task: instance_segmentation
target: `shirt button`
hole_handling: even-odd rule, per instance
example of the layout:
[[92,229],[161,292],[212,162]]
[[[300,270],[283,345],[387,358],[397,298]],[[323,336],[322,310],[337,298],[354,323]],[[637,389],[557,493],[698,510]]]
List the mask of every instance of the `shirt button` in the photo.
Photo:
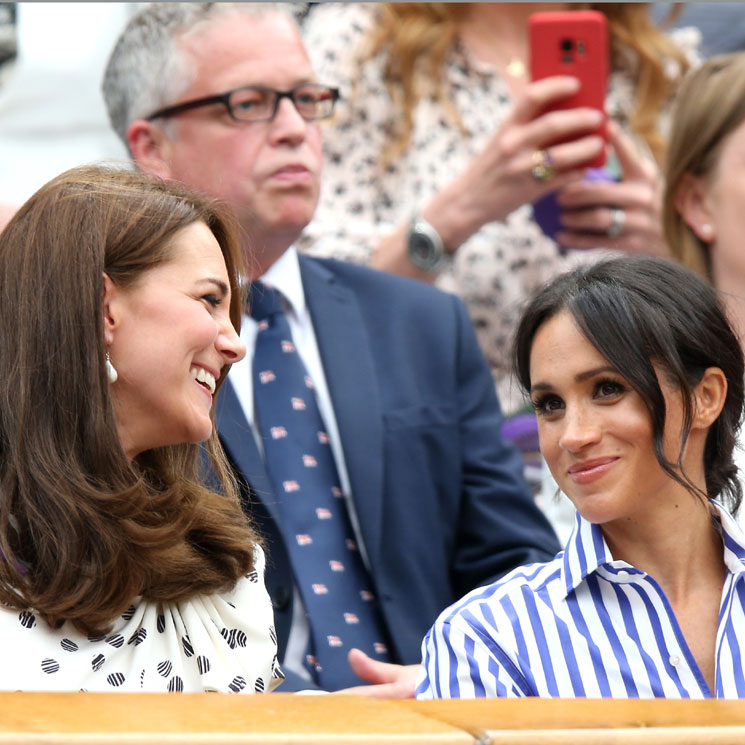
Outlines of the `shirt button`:
[[618,579],[623,580],[628,580],[630,576],[629,572],[625,570],[620,570],[618,573]]
[[669,659],[670,664],[675,667],[679,665],[680,661],[680,660],[679,656],[675,655],[671,655]]

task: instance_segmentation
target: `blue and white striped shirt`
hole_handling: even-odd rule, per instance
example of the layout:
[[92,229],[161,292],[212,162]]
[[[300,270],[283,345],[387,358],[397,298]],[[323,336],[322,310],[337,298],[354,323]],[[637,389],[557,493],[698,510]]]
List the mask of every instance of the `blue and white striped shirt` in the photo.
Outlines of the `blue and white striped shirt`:
[[[442,613],[423,641],[423,664],[416,691],[417,698],[467,698],[491,696],[666,698],[707,698],[713,696],[686,643],[669,601],[654,578],[622,561],[613,559],[599,527],[577,516],[576,526],[566,547],[550,562],[517,568],[496,583],[475,590]],[[722,592],[716,643],[715,698],[745,698],[745,536],[733,518],[717,504],[713,503],[720,517],[727,573]]]

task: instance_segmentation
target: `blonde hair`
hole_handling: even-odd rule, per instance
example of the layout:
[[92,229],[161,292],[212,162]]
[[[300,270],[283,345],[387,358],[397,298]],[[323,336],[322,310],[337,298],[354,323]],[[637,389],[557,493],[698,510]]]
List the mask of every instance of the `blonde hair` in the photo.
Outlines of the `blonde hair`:
[[[378,9],[377,22],[368,35],[360,64],[385,50],[384,80],[391,99],[401,114],[400,124],[385,147],[384,160],[389,163],[410,144],[413,127],[413,114],[423,92],[416,87],[417,73],[420,69],[432,83],[434,97],[446,110],[465,135],[466,131],[461,119],[444,91],[443,64],[455,41],[459,24],[468,8],[467,3],[381,3]],[[631,50],[638,63],[630,72],[633,78],[635,90],[635,105],[629,120],[631,130],[645,142],[657,160],[661,160],[664,153],[664,139],[658,128],[659,114],[675,92],[675,85],[665,73],[662,60],[671,59],[677,63],[682,74],[689,68],[685,57],[651,20],[646,3],[601,3],[597,4],[577,4],[576,8],[589,8],[603,12],[608,21],[613,66],[619,66],[626,50]]]
[[675,204],[676,194],[684,177],[688,175],[699,178],[707,176],[716,167],[724,141],[745,119],[745,53],[741,52],[711,58],[684,81],[677,99],[669,141],[666,169],[666,184],[663,202],[663,226],[666,240],[674,257],[689,268],[710,278],[710,257],[708,244],[702,241],[684,221]]

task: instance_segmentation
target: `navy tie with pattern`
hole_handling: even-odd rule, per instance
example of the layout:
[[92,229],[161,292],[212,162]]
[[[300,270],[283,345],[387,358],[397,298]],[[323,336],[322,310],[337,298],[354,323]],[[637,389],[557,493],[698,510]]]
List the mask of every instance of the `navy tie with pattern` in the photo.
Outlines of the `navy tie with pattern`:
[[328,691],[361,684],[349,667],[346,657],[350,647],[360,648],[376,660],[389,661],[388,650],[371,581],[356,543],[329,440],[317,403],[313,384],[295,347],[279,291],[256,281],[251,288],[250,311],[258,326],[253,364],[255,418],[263,442],[266,466],[278,499],[284,539],[292,560],[296,580],[309,617],[311,640],[306,666],[317,683]]

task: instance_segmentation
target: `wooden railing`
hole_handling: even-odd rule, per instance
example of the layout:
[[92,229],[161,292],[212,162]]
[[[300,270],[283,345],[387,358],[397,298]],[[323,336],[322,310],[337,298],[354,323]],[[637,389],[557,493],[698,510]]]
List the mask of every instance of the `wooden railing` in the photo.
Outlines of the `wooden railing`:
[[538,700],[400,701],[338,696],[303,696],[276,693],[264,696],[235,696],[216,694],[82,694],[1,693],[0,698],[0,745],[148,745],[177,743],[207,745],[265,744],[270,745],[312,745],[349,743],[353,745],[401,745],[405,743],[444,745],[618,745],[625,743],[656,745],[745,745],[745,701]]

